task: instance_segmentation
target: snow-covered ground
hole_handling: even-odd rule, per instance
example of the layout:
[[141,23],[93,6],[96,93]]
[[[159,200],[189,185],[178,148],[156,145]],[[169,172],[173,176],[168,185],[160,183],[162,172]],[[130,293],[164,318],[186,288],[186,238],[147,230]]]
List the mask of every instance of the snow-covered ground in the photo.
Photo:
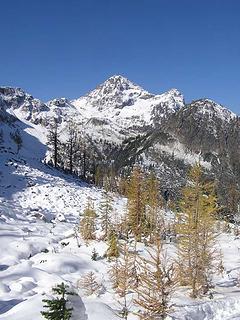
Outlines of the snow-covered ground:
[[[109,263],[103,256],[107,248],[106,242],[94,240],[87,244],[80,239],[75,231],[84,208],[89,198],[93,201],[97,211],[103,195],[101,190],[87,185],[76,179],[47,166],[41,162],[46,151],[44,143],[44,133],[39,126],[35,126],[26,122],[17,124],[23,133],[23,146],[18,153],[14,144],[9,137],[9,133],[13,128],[3,125],[4,133],[4,144],[0,150],[0,300],[0,319],[11,320],[38,320],[43,319],[40,312],[43,308],[42,299],[52,295],[51,290],[53,286],[64,281],[79,294],[70,298],[74,309],[73,320],[114,320],[119,319],[115,311],[119,309],[118,298],[113,291],[108,277]],[[207,297],[201,300],[194,301],[188,297],[186,289],[179,289],[174,296],[174,312],[171,319],[190,320],[221,320],[240,319],[240,289],[237,285],[240,268],[240,239],[231,234],[222,232],[219,238],[219,246],[222,251],[225,270],[222,275],[216,275],[214,279],[215,287],[212,291],[213,299]],[[83,292],[77,285],[79,279],[88,271],[93,271],[103,286],[101,293],[97,296],[86,297]],[[114,207],[113,218],[115,219],[122,214],[126,206],[126,199],[118,197],[114,195]],[[93,247],[101,257],[96,262],[91,259]],[[138,244],[138,251],[144,255],[146,249],[143,244]],[[168,252],[174,252],[176,246],[172,243],[167,245]],[[138,317],[130,314],[129,319],[134,320]],[[138,309],[133,306],[133,312]],[[131,301],[131,293],[128,300]]]
[[[100,279],[107,274],[107,265],[106,261],[93,262],[90,257],[94,246],[100,255],[105,253],[106,246],[102,243],[92,243],[88,247],[82,242],[79,249],[75,233],[75,229],[79,222],[79,217],[90,197],[97,208],[102,196],[102,192],[75,179],[54,170],[41,163],[37,157],[28,159],[32,165],[26,163],[25,150],[21,150],[19,156],[14,152],[9,154],[3,149],[1,155],[1,168],[0,227],[0,319],[42,319],[41,315],[43,294],[50,295],[52,286],[63,281],[69,283],[72,287],[76,287],[77,282],[84,273],[92,270],[99,274]],[[113,319],[114,315],[104,300],[91,298],[84,302],[79,298],[74,297],[73,303],[76,315],[75,319],[95,319],[99,319],[99,310],[102,310],[102,318],[107,319]],[[116,210],[123,207],[125,200],[116,198],[115,203]],[[65,248],[64,243],[69,243]]]

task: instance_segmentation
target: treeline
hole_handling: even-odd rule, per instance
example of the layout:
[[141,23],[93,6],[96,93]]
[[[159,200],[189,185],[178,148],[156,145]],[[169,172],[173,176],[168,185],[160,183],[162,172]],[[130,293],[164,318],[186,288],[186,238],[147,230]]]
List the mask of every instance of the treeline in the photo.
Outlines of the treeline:
[[[52,119],[49,125],[49,130],[47,142],[48,148],[50,153],[50,157],[48,163],[68,173],[73,174],[88,182],[112,192],[117,192],[122,195],[126,195],[126,187],[128,182],[132,167],[116,168],[115,163],[111,158],[114,153],[118,148],[116,145],[101,141],[102,151],[100,152],[95,146],[90,137],[86,137],[78,128],[77,124],[73,120],[69,120],[66,126],[60,131],[60,125],[56,119]],[[216,181],[216,191],[218,195],[218,200],[221,205],[221,214],[222,218],[226,218],[233,223],[236,218],[236,214],[240,212],[240,190],[237,180],[231,179],[222,181],[220,176]],[[180,199],[181,193],[179,190],[179,186],[171,188],[161,186],[161,193],[164,198],[170,198],[175,202]],[[141,165],[146,175],[154,171],[154,168],[148,167]]]
[[[56,119],[52,119],[49,125],[48,135],[47,139],[47,143],[50,154],[50,158],[48,162],[50,164],[57,168],[61,169],[70,174],[74,174],[82,179],[86,181],[92,182],[96,172],[97,163],[99,160],[99,156],[95,150],[89,148],[90,141],[83,137],[81,133],[78,129],[76,123],[73,121],[69,121],[67,125],[60,132],[60,125]],[[59,138],[61,133],[61,139]]]
[[73,120],[69,120],[67,124],[62,129],[57,119],[53,118],[50,122],[48,126],[47,144],[49,153],[47,160],[48,164],[54,167],[62,170],[69,174],[73,174],[83,180],[101,187],[108,185],[111,189],[116,191],[117,184],[116,173],[113,162],[108,160],[107,161],[108,156],[116,146],[107,142],[99,141],[102,145],[102,153],[97,149],[89,136],[87,138],[81,131]]

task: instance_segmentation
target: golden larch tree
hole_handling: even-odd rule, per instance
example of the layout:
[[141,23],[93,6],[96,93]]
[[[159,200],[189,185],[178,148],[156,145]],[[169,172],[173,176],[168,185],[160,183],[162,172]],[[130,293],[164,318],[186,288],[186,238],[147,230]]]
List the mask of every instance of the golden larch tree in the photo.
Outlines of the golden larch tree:
[[127,211],[128,217],[128,226],[130,230],[136,238],[136,239],[140,241],[143,233],[146,221],[145,218],[145,203],[144,194],[145,196],[144,190],[143,175],[141,170],[139,167],[135,167],[131,175],[128,188],[128,213]]
[[83,239],[86,240],[92,240],[96,238],[95,232],[96,230],[96,212],[95,212],[93,203],[89,200],[88,201],[86,208],[84,209],[83,216],[80,222],[80,233]]
[[178,236],[178,248],[179,280],[182,285],[190,286],[191,290],[191,296],[195,298],[207,292],[211,283],[211,277],[215,267],[217,255],[215,245],[215,241],[217,234],[215,220],[216,214],[218,210],[217,199],[215,194],[213,182],[208,182],[204,180],[203,174],[201,166],[197,164],[190,170],[188,178],[189,182],[182,190],[182,197],[179,206],[179,212],[177,215],[176,231]]
[[139,317],[146,320],[165,319],[171,310],[172,310],[171,299],[173,293],[176,285],[175,271],[173,262],[169,261],[166,254],[163,250],[161,241],[158,239],[155,246],[148,250],[148,258],[140,257],[139,260],[139,267],[140,271],[139,276],[139,283],[136,290],[137,296],[135,303],[142,309],[139,313]]

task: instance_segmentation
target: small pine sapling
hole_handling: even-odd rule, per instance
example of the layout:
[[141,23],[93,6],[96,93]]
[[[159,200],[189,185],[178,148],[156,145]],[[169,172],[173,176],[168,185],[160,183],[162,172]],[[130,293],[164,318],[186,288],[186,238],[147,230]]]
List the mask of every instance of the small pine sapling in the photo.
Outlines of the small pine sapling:
[[94,248],[92,252],[91,258],[94,262],[95,261],[99,258],[99,254],[97,252],[95,248]]
[[48,311],[41,311],[42,316],[46,319],[51,320],[69,320],[71,317],[73,308],[68,308],[67,305],[68,300],[67,297],[69,295],[74,295],[74,293],[68,291],[68,286],[63,283],[59,284],[61,285],[58,285],[52,289],[53,293],[59,296],[61,296],[53,299],[43,299],[44,304],[45,302],[44,308],[48,308]]

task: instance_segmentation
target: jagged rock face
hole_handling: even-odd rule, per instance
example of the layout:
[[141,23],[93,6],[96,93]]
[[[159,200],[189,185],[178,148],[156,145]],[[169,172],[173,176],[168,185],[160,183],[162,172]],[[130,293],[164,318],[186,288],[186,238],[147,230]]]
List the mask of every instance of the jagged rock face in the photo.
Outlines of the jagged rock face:
[[239,149],[240,141],[239,136],[240,132],[239,119],[235,114],[212,101],[204,99],[196,101],[186,106],[177,113],[171,116],[166,123],[164,130],[171,134],[173,137],[177,137],[180,142],[192,152],[197,153],[201,153],[203,160],[208,161],[211,165],[214,171],[219,174],[223,171],[227,174],[240,175],[240,171],[235,168],[239,167],[240,156]]
[[212,101],[204,99],[205,100],[199,100],[187,105],[176,113],[168,118],[165,124],[165,130],[170,131],[174,136],[179,136],[180,142],[188,146],[189,149],[196,152],[206,152],[210,150],[217,153],[221,152],[221,148],[225,148],[225,142],[223,139],[228,129],[229,125],[237,116],[233,113]]
[[22,119],[29,121],[37,125],[41,125],[48,126],[50,118],[55,118],[60,123],[64,120],[74,116],[75,109],[67,99],[63,98],[53,100],[47,103],[44,103],[38,99],[33,98],[33,97],[19,88],[0,87],[0,107],[4,110],[15,116],[21,120]]
[[153,130],[139,138],[125,143],[116,155],[115,153],[116,162],[119,167],[133,163],[140,157],[142,162],[154,166],[165,188],[169,187],[176,191],[179,187],[185,183],[185,177],[190,165],[200,162],[210,175],[214,175],[220,186],[226,185],[234,181],[240,183],[240,118],[227,109],[208,99],[202,99],[185,106],[165,118],[160,127]]
[[57,99],[44,103],[21,90],[7,87],[0,88],[0,112],[7,111],[21,119],[28,120],[36,124],[47,126],[51,118],[56,118],[61,125],[62,131],[71,118],[76,123],[83,134],[91,140],[91,146],[97,149],[104,159],[114,160],[118,169],[140,160],[146,166],[155,167],[164,185],[177,187],[184,184],[186,173],[190,165],[200,161],[209,172],[224,181],[233,177],[240,181],[240,122],[238,117],[226,108],[209,99],[201,99],[186,105],[183,96],[178,90],[174,89],[159,95],[152,94],[122,76],[113,76],[87,95],[78,99],[70,101],[64,98]]
[[1,101],[1,97],[0,100],[0,125],[2,121],[2,123],[11,123],[17,120],[17,118],[16,118],[7,112],[5,108],[4,107],[4,102]]
[[134,84],[127,79],[123,77],[119,76],[113,76],[100,85],[86,96],[87,104],[97,108],[100,111],[104,109],[117,108],[121,109],[126,106],[130,106],[134,104],[138,99],[147,99],[153,97],[152,95],[140,87]]
[[50,110],[44,103],[39,100],[34,98],[30,95],[26,93],[20,88],[0,87],[0,104],[5,110],[9,109],[12,114],[17,116],[20,114],[26,119],[36,124],[41,123],[39,115],[42,112],[46,112]]
[[48,102],[47,104],[49,108],[54,109],[54,108],[69,109],[73,108],[72,104],[71,103],[68,99],[64,98],[60,98],[58,99],[54,99]]

